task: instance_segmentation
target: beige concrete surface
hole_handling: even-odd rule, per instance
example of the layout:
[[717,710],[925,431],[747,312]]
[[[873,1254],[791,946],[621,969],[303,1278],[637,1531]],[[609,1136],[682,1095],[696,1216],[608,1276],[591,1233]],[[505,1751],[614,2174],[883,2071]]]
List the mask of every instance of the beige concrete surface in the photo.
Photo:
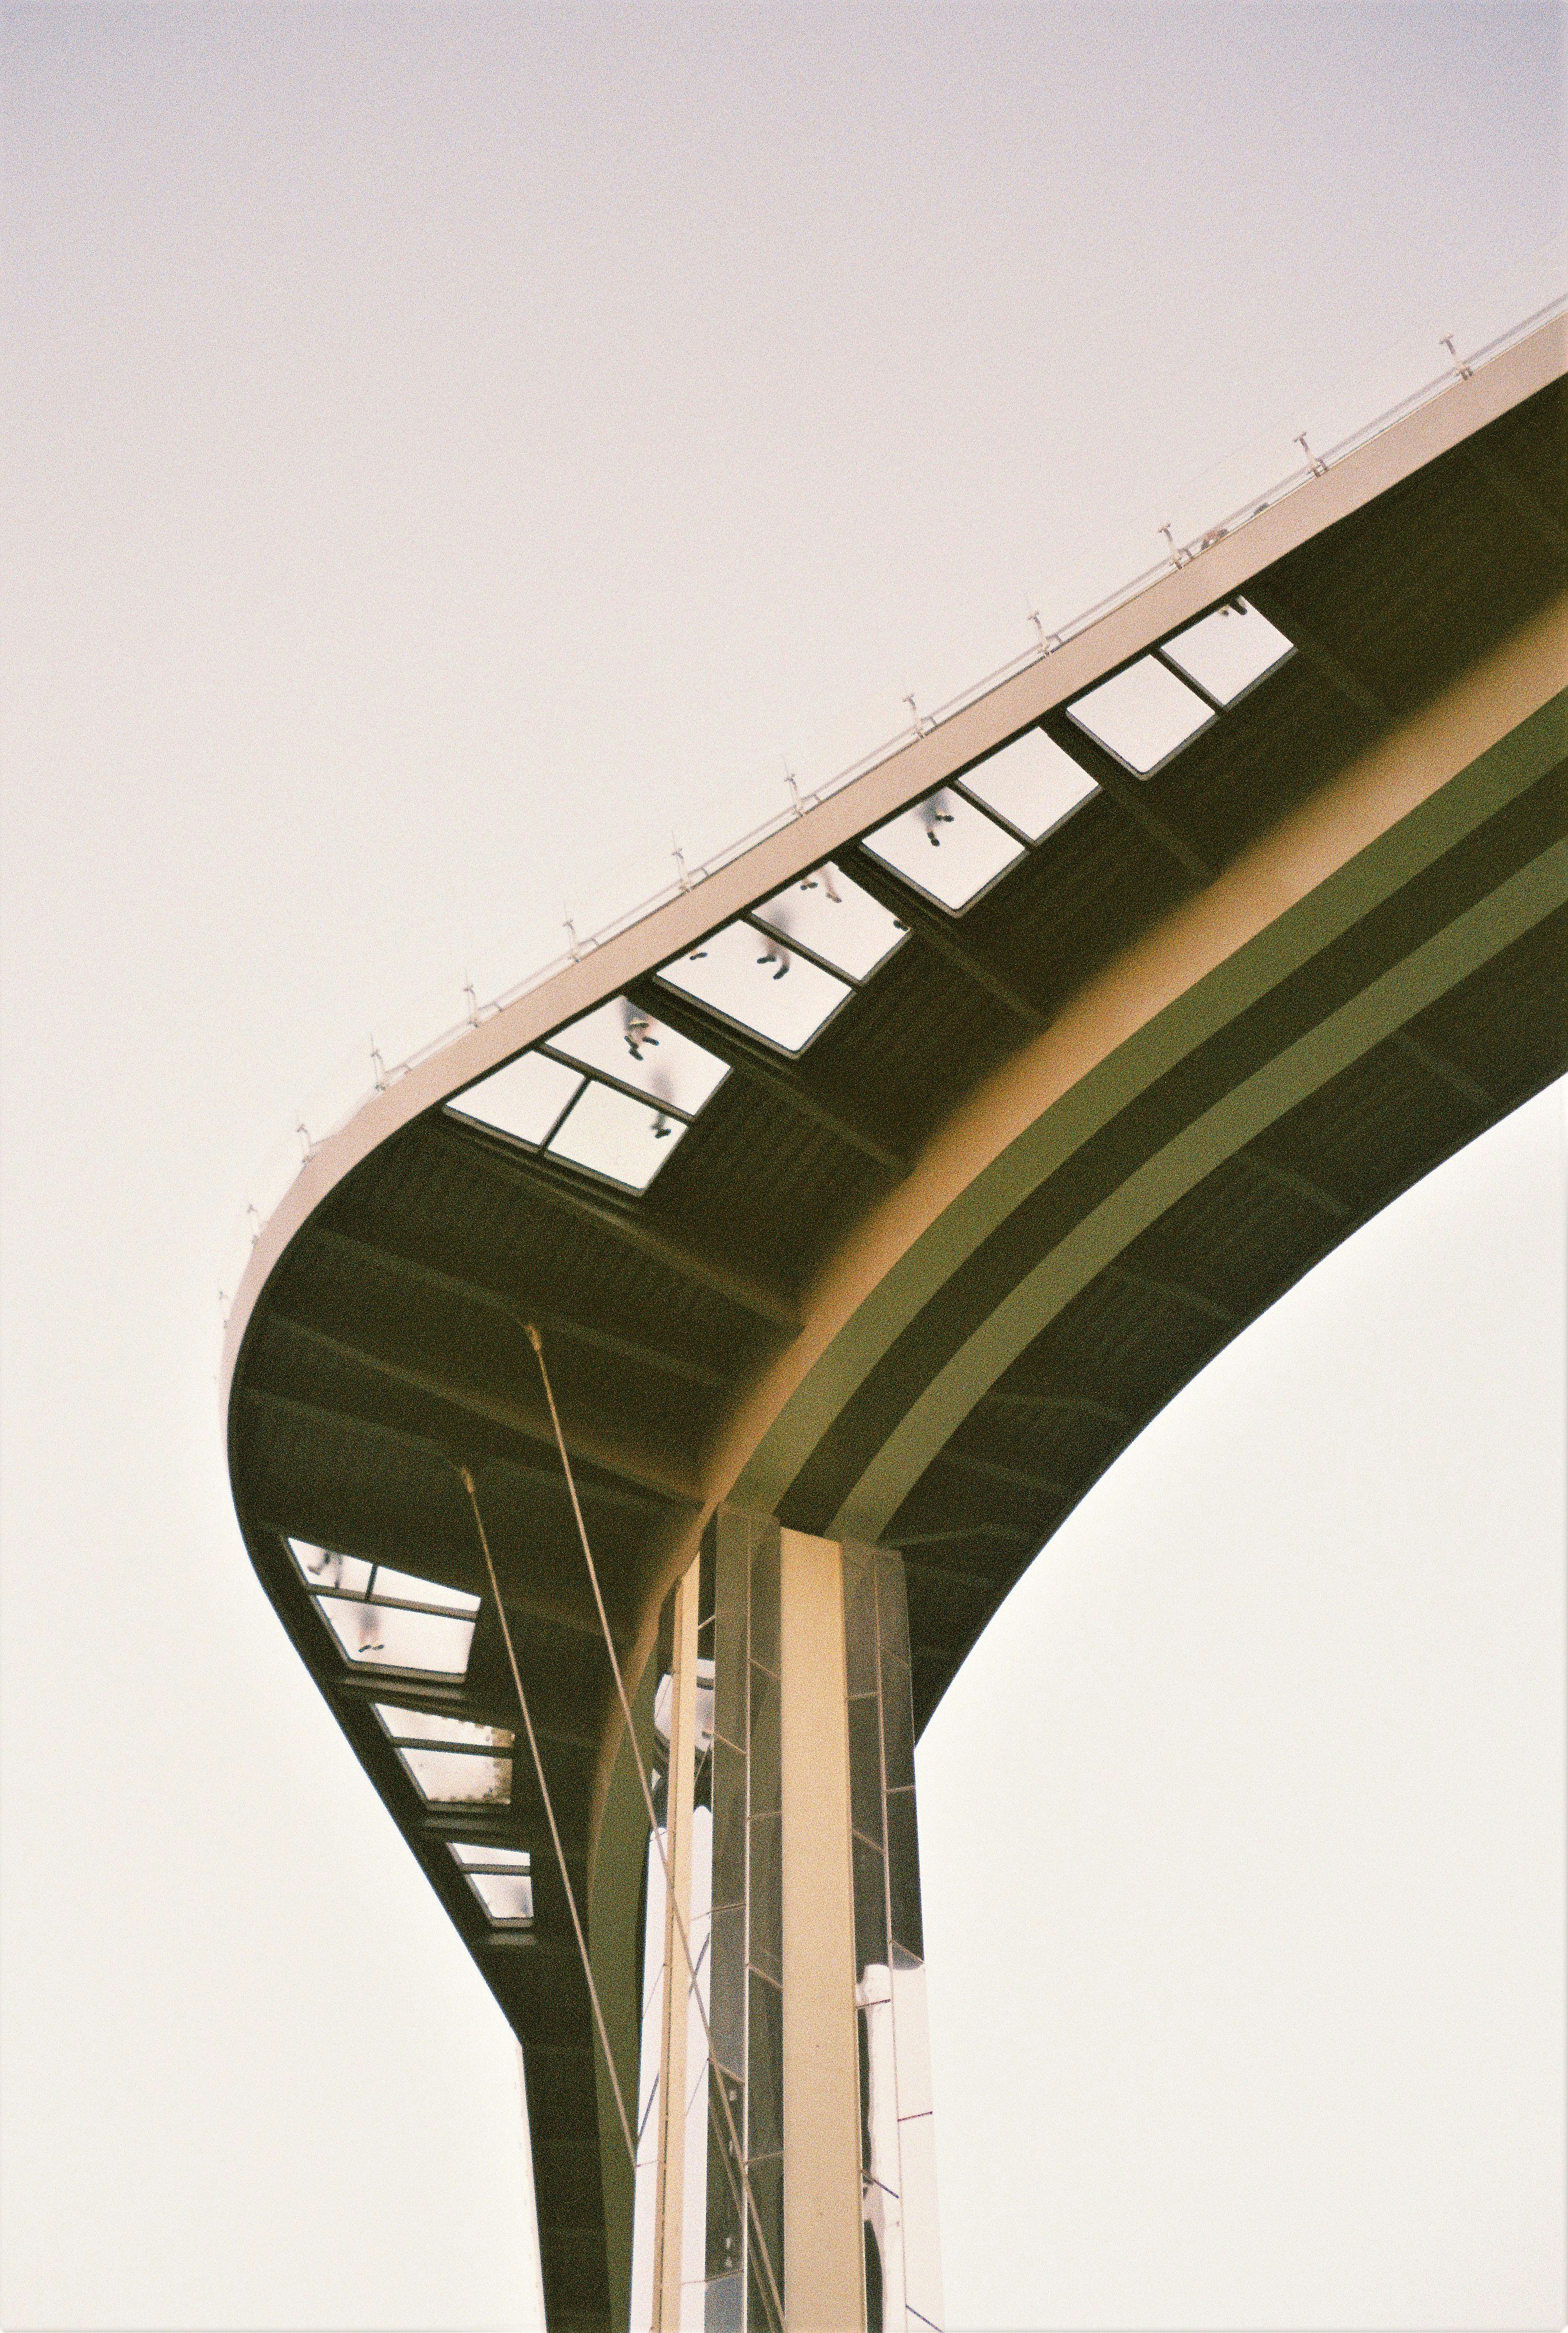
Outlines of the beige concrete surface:
[[862,2333],[865,2319],[850,1791],[842,1553],[836,1543],[785,1530],[781,1545],[781,1767],[783,1790],[784,2245],[784,2298],[786,2333]]

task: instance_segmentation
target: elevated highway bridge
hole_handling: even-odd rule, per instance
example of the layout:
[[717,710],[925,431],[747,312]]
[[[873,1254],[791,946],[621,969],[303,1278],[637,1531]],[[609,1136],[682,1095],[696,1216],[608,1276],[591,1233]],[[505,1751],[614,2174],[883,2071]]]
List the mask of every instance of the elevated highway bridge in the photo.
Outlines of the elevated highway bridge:
[[[1121,1449],[1209,1359],[1362,1222],[1568,1067],[1568,356],[1561,322],[1545,326],[759,844],[390,1082],[313,1153],[259,1238],[227,1325],[223,1383],[234,1496],[252,1562],[279,1616],[523,2045],[548,2311],[553,2327],[717,2322],[811,2323],[804,2293],[833,2290],[803,2216],[846,2080],[861,2131],[851,2213],[862,2325],[918,2297],[915,2174],[905,2197],[907,2264],[871,2208],[877,1954],[856,1945],[838,2071],[802,2069],[812,1995],[801,1924],[861,1919],[869,1882],[818,1839],[814,1878],[799,1861],[811,1809],[841,1792],[845,1858],[871,1819],[854,1804],[855,1596],[880,1580],[882,1885],[899,1895],[897,1685],[919,1730],[1018,1576]],[[718,2039],[722,1874],[727,1577],[749,1618],[747,2127],[714,2107],[706,2244],[675,2213],[674,2139],[629,2160],[565,1887],[582,1909],[610,2052],[634,2122],[673,2074],[677,2018],[649,2040],[657,1866],[639,1775],[658,1772],[675,1889],[713,1950],[703,2013]],[[758,2071],[774,1975],[763,1931],[765,1823],[783,1803],[783,2070]],[[630,1749],[530,1328],[538,1330],[640,1746]],[[740,2252],[715,2253],[725,2147],[742,2162]],[[885,1915],[889,1968],[919,1963],[918,1900]],[[767,1677],[783,1678],[783,1770],[757,1731]],[[788,1647],[822,1642],[841,1623],[824,1700]],[[822,1721],[851,1744],[806,1777],[802,1728]],[[536,1770],[520,1730],[513,1656],[539,1743]],[[782,1577],[782,1656],[764,1643]],[[768,2081],[784,2134],[760,2137]]]

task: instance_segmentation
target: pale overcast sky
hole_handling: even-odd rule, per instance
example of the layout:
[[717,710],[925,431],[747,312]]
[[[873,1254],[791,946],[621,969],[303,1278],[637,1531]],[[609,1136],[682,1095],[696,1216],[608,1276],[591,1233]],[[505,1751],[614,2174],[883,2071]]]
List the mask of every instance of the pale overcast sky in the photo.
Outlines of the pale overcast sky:
[[[215,1396],[221,1263],[274,1141],[337,1059],[504,942],[530,962],[667,879],[674,839],[693,856],[781,808],[786,763],[807,786],[1031,641],[1027,619],[1145,563],[1193,477],[1238,451],[1266,479],[1302,426],[1367,417],[1438,359],[1563,290],[1563,16],[1542,5],[659,9],[226,5],[6,8],[7,534],[5,626],[5,2326],[202,2328],[523,2326],[537,2308],[514,2060],[501,2017],[265,1604],[232,1520]],[[948,2295],[954,2333],[1055,2327],[1550,2328],[1563,2319],[1563,1161],[1562,1094],[1538,1101],[1354,1239],[1207,1370],[1083,1503],[998,1618],[928,1731],[919,1766]]]

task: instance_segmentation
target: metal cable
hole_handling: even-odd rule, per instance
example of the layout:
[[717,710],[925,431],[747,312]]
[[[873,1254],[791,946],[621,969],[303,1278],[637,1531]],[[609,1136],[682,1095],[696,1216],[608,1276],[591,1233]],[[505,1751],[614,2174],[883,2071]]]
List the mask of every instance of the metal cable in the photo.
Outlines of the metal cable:
[[[532,1322],[524,1322],[524,1331],[537,1358],[552,1423],[620,1703],[626,1737],[630,1740],[652,1837],[657,1846],[665,1878],[667,1898],[679,1938],[689,1980],[689,1997],[696,2002],[711,2065],[713,2061],[711,2026],[697,1983],[685,1922],[672,1883],[664,1834],[659,1825],[648,1778],[637,1743],[634,1722],[610,1626],[538,1330]],[[725,2083],[722,2079],[709,2082],[709,2111],[717,2093],[739,2174],[745,2207],[778,2323],[784,2324],[783,2304]]]
[[480,1510],[474,1478],[467,1466],[454,1462],[471,1504],[508,1659],[571,1915],[605,2062],[635,2182],[636,2150],[593,1975],[584,1935],[537,1743]]

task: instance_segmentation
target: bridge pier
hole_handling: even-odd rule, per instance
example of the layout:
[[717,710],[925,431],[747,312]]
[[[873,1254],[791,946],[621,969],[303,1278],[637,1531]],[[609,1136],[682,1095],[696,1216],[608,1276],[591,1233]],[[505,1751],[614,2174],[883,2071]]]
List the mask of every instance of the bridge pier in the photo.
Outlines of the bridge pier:
[[898,1556],[782,1529],[774,1519],[726,1509],[710,1524],[699,1556],[667,1599],[656,1656],[650,1735],[665,1857],[650,1841],[642,1921],[641,2019],[630,2318],[636,2333],[901,2333],[942,2322],[914,1786],[912,1719],[904,1576]]

